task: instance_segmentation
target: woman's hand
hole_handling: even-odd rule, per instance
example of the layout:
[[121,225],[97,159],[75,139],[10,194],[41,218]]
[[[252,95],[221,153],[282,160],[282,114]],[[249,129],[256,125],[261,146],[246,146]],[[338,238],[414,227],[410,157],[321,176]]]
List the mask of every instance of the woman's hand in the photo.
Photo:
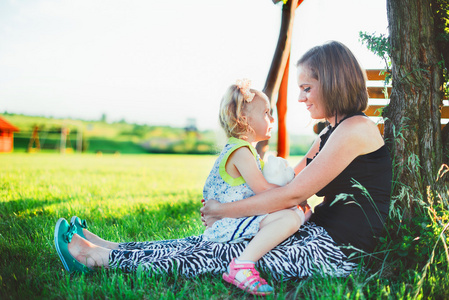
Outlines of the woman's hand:
[[203,200],[202,199],[203,206],[200,210],[201,214],[201,219],[203,223],[206,227],[210,227],[217,221],[223,218],[219,215],[220,207],[222,204],[215,200],[208,200],[207,202]]

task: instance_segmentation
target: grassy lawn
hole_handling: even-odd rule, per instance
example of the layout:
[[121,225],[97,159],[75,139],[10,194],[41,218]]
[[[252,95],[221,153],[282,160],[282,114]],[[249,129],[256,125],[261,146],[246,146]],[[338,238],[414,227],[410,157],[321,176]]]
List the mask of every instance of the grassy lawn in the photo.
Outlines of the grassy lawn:
[[[73,214],[88,220],[89,229],[100,236],[112,241],[153,240],[176,238],[200,234],[203,229],[199,212],[203,184],[216,157],[212,156],[164,155],[89,155],[29,154],[0,154],[0,299],[27,299],[31,298],[60,299],[100,298],[141,299],[211,299],[254,298],[225,283],[220,277],[204,276],[188,280],[183,278],[163,276],[152,276],[139,272],[128,274],[113,270],[84,275],[69,275],[63,268],[56,253],[53,242],[54,226],[58,218],[63,217],[69,220]],[[421,298],[431,295],[440,298],[447,295],[447,262],[430,266],[426,277],[416,268],[400,275],[386,276],[386,272],[361,272],[345,278],[326,278],[316,277],[285,283],[275,283],[276,296],[267,298],[360,299],[382,299]],[[293,158],[290,162],[294,163],[298,160]]]

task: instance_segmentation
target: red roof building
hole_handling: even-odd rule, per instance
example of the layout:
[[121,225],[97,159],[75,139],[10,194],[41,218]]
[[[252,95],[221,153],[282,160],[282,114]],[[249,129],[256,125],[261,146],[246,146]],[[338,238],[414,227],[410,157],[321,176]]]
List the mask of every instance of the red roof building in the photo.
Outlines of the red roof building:
[[12,152],[13,148],[13,136],[14,132],[18,132],[19,130],[18,128],[8,122],[4,119],[0,117],[0,152]]

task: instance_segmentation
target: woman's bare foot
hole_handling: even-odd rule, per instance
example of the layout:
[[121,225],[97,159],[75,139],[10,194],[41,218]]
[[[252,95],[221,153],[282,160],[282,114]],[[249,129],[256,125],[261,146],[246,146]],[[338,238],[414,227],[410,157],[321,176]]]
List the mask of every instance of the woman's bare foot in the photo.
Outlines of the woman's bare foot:
[[80,237],[78,234],[74,234],[71,241],[68,245],[68,249],[70,254],[79,262],[91,269],[96,267],[100,267],[109,268],[109,253],[111,249],[104,248],[96,245]]
[[119,248],[119,243],[111,242],[103,239],[84,228],[83,229],[83,233],[87,240],[92,243],[98,246],[109,249],[114,250],[118,250]]

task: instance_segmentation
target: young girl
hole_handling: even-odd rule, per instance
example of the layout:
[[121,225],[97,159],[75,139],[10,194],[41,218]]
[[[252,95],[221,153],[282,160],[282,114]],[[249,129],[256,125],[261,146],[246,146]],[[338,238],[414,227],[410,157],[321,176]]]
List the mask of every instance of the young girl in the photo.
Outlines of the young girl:
[[[250,80],[244,79],[229,87],[222,99],[220,107],[220,124],[225,131],[229,139],[214,165],[206,181],[203,192],[204,200],[214,199],[222,203],[238,201],[279,186],[267,182],[261,172],[263,165],[255,148],[257,142],[269,139],[271,135],[272,125],[274,120],[270,113],[270,107],[268,98],[264,93],[250,89]],[[212,227],[206,229],[203,235],[204,240],[216,242],[240,242],[246,239],[252,239],[240,256],[233,259],[228,268],[228,272],[223,274],[223,279],[252,294],[259,295],[266,295],[271,294],[273,290],[259,274],[255,269],[255,262],[265,254],[299,229],[305,220],[303,211],[299,214],[292,210],[288,209],[268,214],[237,219],[225,218],[214,223]]]

